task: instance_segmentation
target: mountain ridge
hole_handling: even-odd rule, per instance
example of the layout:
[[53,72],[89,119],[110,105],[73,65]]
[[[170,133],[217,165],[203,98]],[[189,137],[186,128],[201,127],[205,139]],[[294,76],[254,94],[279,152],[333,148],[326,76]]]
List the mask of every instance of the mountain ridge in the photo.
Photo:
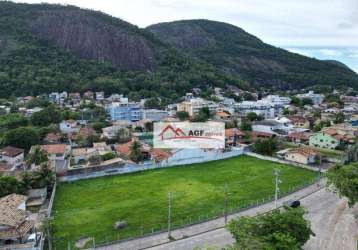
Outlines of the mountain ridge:
[[[19,4],[6,1],[0,3],[0,97],[28,94],[34,95],[56,91],[68,91],[103,90],[107,93],[121,92],[133,99],[156,97],[163,97],[173,101],[194,87],[200,87],[209,95],[208,89],[215,86],[224,88],[228,85],[234,85],[244,89],[261,87],[282,90],[316,85],[341,86],[345,83],[350,86],[358,87],[358,75],[341,66],[310,59],[284,51],[267,44],[236,26],[220,22],[204,20],[195,20],[194,28],[191,20],[175,22],[187,25],[176,31],[182,34],[181,39],[171,31],[164,36],[154,30],[159,26],[172,26],[171,22],[153,25],[143,29],[122,20],[98,11],[87,10],[72,6],[45,4]],[[290,58],[294,57],[304,65],[297,68],[296,61],[291,69],[289,60],[286,66],[285,57]]]
[[[268,86],[273,83],[279,84],[282,88],[292,88],[298,85],[303,87],[315,84],[326,84],[313,74],[319,74],[326,73],[331,79],[325,79],[332,86],[336,85],[336,80],[342,84],[348,83],[357,87],[357,83],[358,75],[350,69],[337,68],[331,63],[297,54],[265,43],[260,39],[250,34],[244,30],[233,25],[211,20],[198,19],[186,20],[161,23],[148,26],[146,29],[152,32],[164,42],[178,49],[211,63],[225,72],[230,73],[259,86],[261,85]],[[341,78],[333,77],[332,71],[342,74]],[[307,81],[306,85],[298,81]]]

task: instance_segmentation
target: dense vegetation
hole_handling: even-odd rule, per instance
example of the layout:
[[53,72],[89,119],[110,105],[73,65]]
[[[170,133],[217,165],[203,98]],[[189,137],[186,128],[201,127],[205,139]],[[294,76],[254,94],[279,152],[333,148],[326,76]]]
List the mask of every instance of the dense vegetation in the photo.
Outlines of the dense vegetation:
[[[38,5],[16,4],[9,2],[0,2],[0,97],[34,95],[56,91],[71,91],[102,90],[108,94],[116,92],[124,94],[135,100],[145,97],[165,97],[171,100],[178,98],[193,87],[224,86],[228,84],[242,86],[243,82],[237,78],[233,78],[219,72],[214,66],[199,60],[184,55],[173,49],[165,47],[150,34],[122,21],[97,12],[81,10],[75,7],[68,7],[52,5]],[[121,32],[130,33],[134,38],[145,39],[157,51],[155,70],[148,69],[147,71],[123,70],[114,66],[108,60],[85,60],[75,56],[70,49],[62,49],[58,47],[51,41],[39,38],[38,34],[32,31],[38,23],[29,24],[32,19],[41,18],[42,22],[53,22],[48,16],[42,17],[48,12],[56,14],[59,19],[65,17],[66,12],[78,11],[78,16],[84,15],[96,20],[96,24],[108,28],[117,29]],[[124,41],[128,42],[127,46],[131,46],[131,41]],[[94,27],[86,27],[90,30]]]
[[240,217],[239,219],[231,221],[228,227],[236,242],[232,249],[265,249],[288,250],[300,250],[309,239],[311,235],[314,236],[314,234],[310,227],[310,223],[304,217],[305,212],[303,208],[286,208],[282,210],[276,210],[253,217]]
[[264,86],[269,88],[284,89],[300,89],[304,87],[321,86],[332,86],[336,87],[343,86],[350,86],[358,88],[358,75],[346,67],[335,63],[310,58],[297,54],[266,44],[257,38],[237,27],[229,24],[205,20],[187,20],[160,24],[149,26],[147,29],[151,31],[163,41],[183,51],[195,56],[212,64],[219,68],[224,72],[239,76],[243,79],[257,86]]

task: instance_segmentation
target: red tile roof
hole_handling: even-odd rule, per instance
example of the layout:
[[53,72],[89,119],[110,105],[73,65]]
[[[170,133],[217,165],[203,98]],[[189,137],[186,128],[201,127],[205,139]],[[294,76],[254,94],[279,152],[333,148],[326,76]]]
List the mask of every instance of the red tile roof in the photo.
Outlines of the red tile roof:
[[53,145],[41,145],[41,148],[47,152],[49,154],[64,154],[66,151],[67,145],[65,144],[55,144]]
[[22,149],[10,146],[8,146],[0,150],[0,155],[2,155],[10,157],[15,157],[23,153],[25,151]]

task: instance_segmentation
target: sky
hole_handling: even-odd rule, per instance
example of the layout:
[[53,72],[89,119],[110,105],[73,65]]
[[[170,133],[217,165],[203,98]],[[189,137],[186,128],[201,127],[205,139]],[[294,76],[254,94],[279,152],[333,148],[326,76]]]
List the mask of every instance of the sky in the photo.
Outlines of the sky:
[[145,27],[155,23],[186,19],[207,19],[231,23],[242,28],[267,43],[289,50],[293,52],[320,59],[340,60],[358,73],[358,0],[20,0],[14,2],[39,3],[44,2],[53,3],[68,4],[90,9],[98,10],[119,18],[141,27]]

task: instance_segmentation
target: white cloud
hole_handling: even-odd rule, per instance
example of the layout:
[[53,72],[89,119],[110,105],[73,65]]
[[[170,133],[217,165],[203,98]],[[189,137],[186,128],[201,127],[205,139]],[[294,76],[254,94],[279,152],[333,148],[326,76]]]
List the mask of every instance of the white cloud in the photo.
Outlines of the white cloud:
[[317,51],[324,56],[332,58],[333,57],[339,57],[343,55],[343,52],[339,50],[335,49],[321,49]]

